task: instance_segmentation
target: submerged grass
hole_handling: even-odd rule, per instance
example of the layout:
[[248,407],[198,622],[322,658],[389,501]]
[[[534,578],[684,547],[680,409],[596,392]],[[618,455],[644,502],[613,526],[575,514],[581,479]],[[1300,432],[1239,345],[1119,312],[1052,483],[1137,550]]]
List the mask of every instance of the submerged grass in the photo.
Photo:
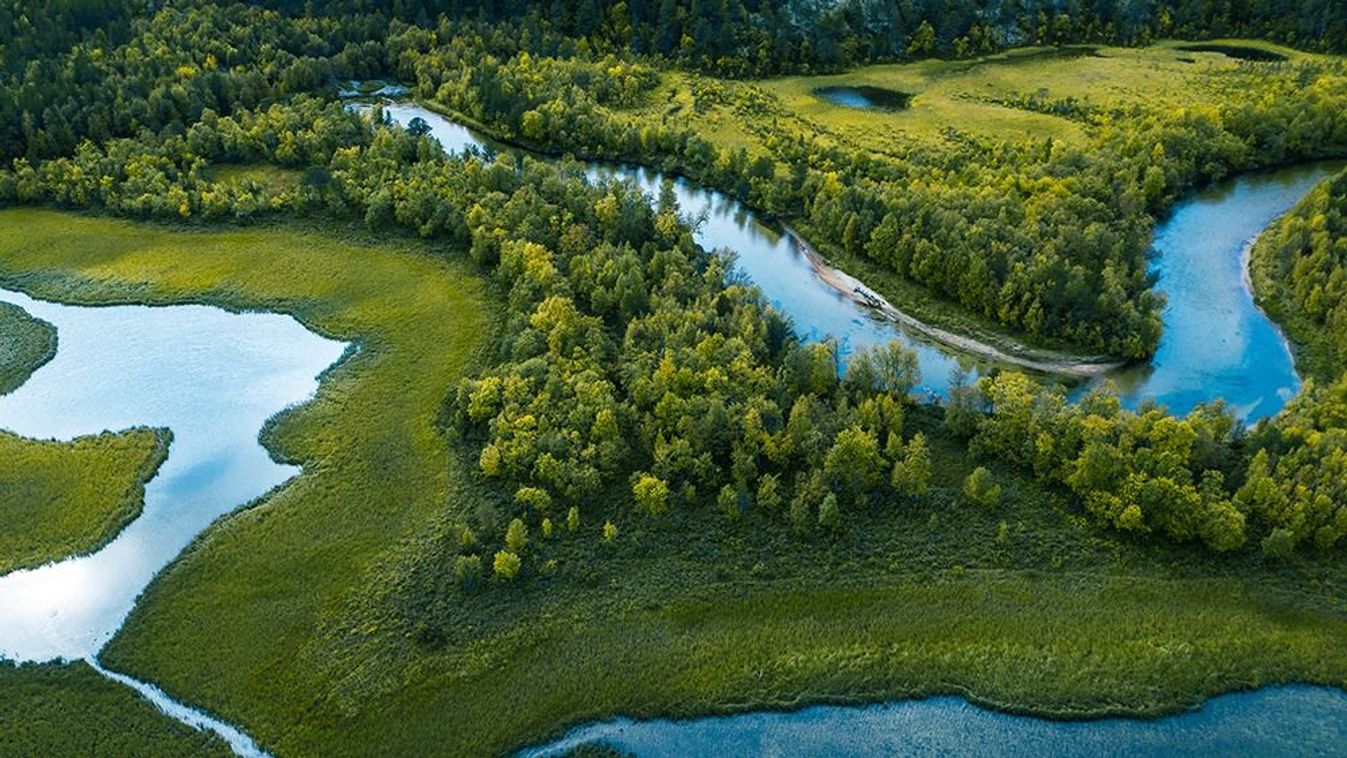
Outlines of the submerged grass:
[[[751,510],[735,521],[713,511],[638,518],[617,491],[589,506],[577,532],[531,538],[529,568],[516,583],[462,590],[452,577],[457,525],[470,511],[488,520],[500,496],[478,480],[471,454],[435,429],[443,402],[492,323],[493,301],[472,269],[422,242],[283,226],[212,232],[177,230],[40,210],[0,211],[0,282],[73,303],[205,303],[291,312],[312,328],[363,347],[327,375],[315,399],[269,426],[266,442],[277,455],[304,463],[304,473],[253,508],[220,520],[153,584],[102,659],[240,726],[277,755],[492,755],[542,739],[577,721],[613,716],[679,715],[952,692],[1010,710],[1057,715],[1150,714],[1182,708],[1216,692],[1287,681],[1347,684],[1347,565],[1335,556],[1296,557],[1286,564],[1264,565],[1253,552],[1219,559],[1159,540],[1126,538],[1093,528],[1068,498],[988,462],[1007,490],[999,510],[971,505],[957,493],[973,462],[928,408],[910,412],[907,430],[927,433],[936,467],[935,493],[925,500],[849,509],[840,533],[794,536],[781,513]],[[622,529],[610,544],[599,537],[605,517]]]
[[0,574],[96,550],[110,540],[141,513],[145,484],[153,477],[168,454],[172,433],[164,429],[138,428],[119,433],[104,432],[67,441],[26,439],[0,429],[0,530]]

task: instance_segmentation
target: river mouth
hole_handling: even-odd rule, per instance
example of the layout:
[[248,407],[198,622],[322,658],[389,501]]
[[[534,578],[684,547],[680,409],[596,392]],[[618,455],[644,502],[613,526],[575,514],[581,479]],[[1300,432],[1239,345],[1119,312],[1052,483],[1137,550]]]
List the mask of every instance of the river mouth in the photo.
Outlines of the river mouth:
[[894,112],[908,109],[914,95],[908,93],[870,85],[847,86],[842,84],[816,88],[812,93],[816,97],[836,105],[856,109],[880,110]]

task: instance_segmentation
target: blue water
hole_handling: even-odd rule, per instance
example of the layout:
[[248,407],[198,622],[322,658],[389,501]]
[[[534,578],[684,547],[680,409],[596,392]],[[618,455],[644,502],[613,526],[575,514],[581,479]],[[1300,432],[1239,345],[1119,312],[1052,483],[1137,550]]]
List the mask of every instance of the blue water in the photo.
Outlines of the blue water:
[[776,758],[878,758],[892,756],[1048,756],[1142,758],[1149,756],[1332,756],[1347,753],[1347,693],[1336,689],[1292,685],[1216,697],[1196,711],[1154,720],[1122,719],[1062,722],[987,711],[956,697],[940,697],[867,706],[819,706],[791,712],[760,712],[677,721],[617,719],[579,727],[554,743],[520,752],[519,758],[554,757],[583,744],[604,743],[642,758],[683,758],[687,756],[770,756]]
[[1158,255],[1153,268],[1159,275],[1158,289],[1169,298],[1163,313],[1164,329],[1156,354],[1149,365],[1130,368],[1112,375],[1129,407],[1151,397],[1177,413],[1185,413],[1198,404],[1220,397],[1249,423],[1276,413],[1298,392],[1300,384],[1288,344],[1279,328],[1255,305],[1246,275],[1246,251],[1259,233],[1317,185],[1343,168],[1340,162],[1299,166],[1272,172],[1243,176],[1198,194],[1183,203],[1157,228],[1154,243]]

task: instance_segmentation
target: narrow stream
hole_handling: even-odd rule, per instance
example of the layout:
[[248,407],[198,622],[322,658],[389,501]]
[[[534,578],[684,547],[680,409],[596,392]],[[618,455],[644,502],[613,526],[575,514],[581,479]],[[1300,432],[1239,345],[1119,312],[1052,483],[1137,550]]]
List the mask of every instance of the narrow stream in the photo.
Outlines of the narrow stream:
[[[96,654],[116,632],[149,582],[215,519],[259,497],[298,473],[298,467],[275,463],[257,439],[267,418],[314,395],[320,373],[342,356],[345,345],[311,333],[290,317],[272,314],[235,314],[205,305],[78,307],[37,300],[20,293],[0,289],[1,298],[56,326],[60,341],[56,356],[13,393],[0,398],[0,426],[27,437],[60,439],[141,425],[167,427],[175,433],[167,460],[145,490],[144,512],[108,544],[94,553],[0,576],[0,656],[17,661],[88,660],[97,666]],[[108,677],[133,687],[177,719],[221,733],[243,755],[262,754],[237,730],[170,700],[156,688],[110,671]]]

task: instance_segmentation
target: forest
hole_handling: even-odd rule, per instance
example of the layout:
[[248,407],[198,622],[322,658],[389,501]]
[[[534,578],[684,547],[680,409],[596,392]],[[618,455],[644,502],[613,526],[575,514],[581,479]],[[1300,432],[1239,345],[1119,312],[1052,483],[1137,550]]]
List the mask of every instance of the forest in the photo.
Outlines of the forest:
[[[1057,548],[1083,566],[1098,558],[1126,569],[1169,564],[1176,574],[1267,572],[1278,588],[1298,583],[1298,571],[1336,573],[1347,528],[1347,173],[1320,187],[1265,235],[1253,251],[1255,285],[1269,312],[1288,329],[1309,382],[1283,413],[1248,430],[1218,399],[1180,417],[1152,404],[1126,410],[1108,386],[1069,401],[1065,389],[1009,370],[958,380],[944,401],[919,403],[917,356],[897,343],[843,354],[835,340],[809,340],[735,270],[733,252],[700,248],[668,182],[654,198],[623,182],[589,178],[576,156],[640,162],[716,187],[766,213],[798,224],[825,247],[870,263],[1032,343],[1143,362],[1157,350],[1164,302],[1149,265],[1154,222],[1188,192],[1234,173],[1347,153],[1347,66],[1333,55],[1293,63],[1243,61],[1220,81],[1221,103],[1146,110],[1026,94],[1016,109],[1064,115],[1085,138],[997,139],[951,130],[935,145],[904,138],[886,152],[861,150],[835,134],[809,130],[757,77],[928,58],[966,59],[1025,45],[1147,45],[1158,38],[1256,37],[1323,53],[1344,52],[1347,13],[1333,0],[1228,3],[756,2],[752,0],[535,2],[247,3],[50,0],[0,7],[0,204],[127,220],[168,235],[245,229],[268,235],[302,222],[340,229],[353,240],[392,240],[482,285],[488,305],[471,360],[455,355],[425,394],[454,488],[438,485],[435,516],[401,534],[396,552],[359,564],[365,595],[331,600],[311,626],[355,650],[380,633],[396,637],[389,650],[478,656],[475,644],[535,611],[581,596],[580,608],[664,608],[663,590],[684,600],[701,573],[652,580],[659,591],[594,590],[673,565],[681,541],[714,558],[767,582],[779,557],[787,574],[838,584],[901,556],[922,569],[946,571],[965,549],[983,569],[1060,567]],[[415,98],[551,158],[505,153],[446,154],[431,136],[337,101],[336,82],[383,77],[408,83]],[[738,112],[757,142],[736,145],[666,110],[684,86],[695,108]],[[128,465],[139,482],[162,458],[164,441],[140,429],[140,453]],[[342,683],[331,707],[349,717],[360,684]],[[319,296],[268,295],[267,303],[318,309]],[[47,269],[4,279],[42,287],[61,278]],[[144,661],[119,636],[109,654]],[[187,298],[233,297],[225,285]],[[263,439],[294,431],[282,417]],[[529,738],[557,726],[528,722]],[[158,622],[132,617],[131,634]],[[633,555],[651,544],[671,555]]]

